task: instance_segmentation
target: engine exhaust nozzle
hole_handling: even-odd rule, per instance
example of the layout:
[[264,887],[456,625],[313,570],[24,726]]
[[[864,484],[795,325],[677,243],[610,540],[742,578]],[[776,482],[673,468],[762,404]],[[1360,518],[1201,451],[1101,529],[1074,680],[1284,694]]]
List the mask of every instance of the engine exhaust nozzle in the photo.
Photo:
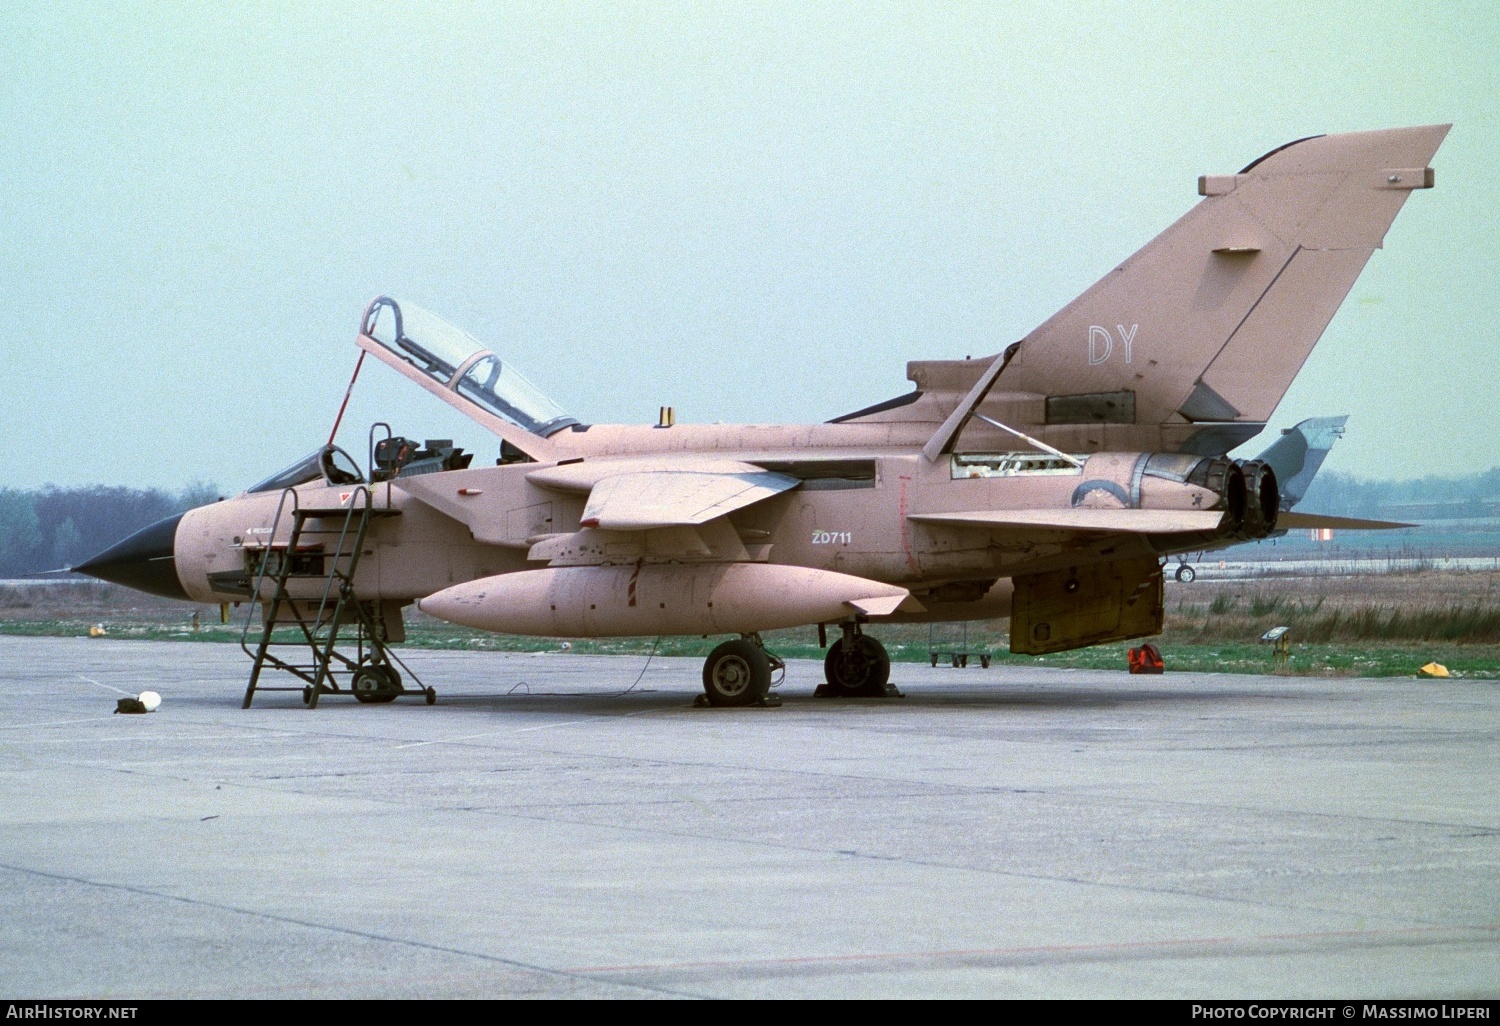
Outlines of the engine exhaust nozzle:
[[1239,464],[1230,464],[1225,469],[1222,493],[1227,513],[1227,520],[1225,525],[1232,535],[1239,536],[1243,532],[1247,515],[1247,483]]
[[1238,461],[1236,466],[1244,485],[1244,516],[1240,531],[1247,539],[1263,539],[1275,530],[1280,506],[1280,493],[1274,470],[1268,463],[1258,460]]

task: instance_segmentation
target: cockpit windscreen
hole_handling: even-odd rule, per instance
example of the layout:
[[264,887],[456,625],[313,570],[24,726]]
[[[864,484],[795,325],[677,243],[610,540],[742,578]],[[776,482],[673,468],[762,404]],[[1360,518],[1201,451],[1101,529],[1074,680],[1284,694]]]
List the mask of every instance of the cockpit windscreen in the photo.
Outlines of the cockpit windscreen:
[[364,477],[351,457],[341,449],[331,445],[325,445],[297,462],[247,489],[247,493],[278,491],[319,480],[331,485],[363,483]]

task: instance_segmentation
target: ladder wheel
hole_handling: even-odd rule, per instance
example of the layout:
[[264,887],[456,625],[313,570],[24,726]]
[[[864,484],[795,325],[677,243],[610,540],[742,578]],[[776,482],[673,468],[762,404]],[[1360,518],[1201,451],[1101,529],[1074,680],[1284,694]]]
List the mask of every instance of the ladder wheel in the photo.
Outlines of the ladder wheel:
[[425,690],[426,704],[430,705],[434,705],[436,701],[436,694],[435,689],[429,687]]
[[401,693],[400,677],[394,671],[382,666],[365,666],[356,671],[350,685],[350,689],[357,701],[366,704],[382,704],[394,701]]

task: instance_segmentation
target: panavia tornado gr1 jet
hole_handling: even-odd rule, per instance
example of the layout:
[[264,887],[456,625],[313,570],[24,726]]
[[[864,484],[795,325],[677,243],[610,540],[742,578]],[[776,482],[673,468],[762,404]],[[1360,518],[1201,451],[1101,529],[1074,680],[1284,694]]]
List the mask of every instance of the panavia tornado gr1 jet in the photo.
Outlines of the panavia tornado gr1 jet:
[[[802,625],[837,628],[825,662],[827,694],[885,694],[890,660],[871,630],[883,623],[1009,617],[1012,651],[1041,654],[1158,633],[1163,625],[1163,568],[1169,557],[1297,527],[1378,525],[1286,511],[1270,460],[1235,461],[1224,455],[1260,432],[1407,198],[1435,181],[1429,163],[1450,125],[1310,137],[1273,150],[1236,173],[1199,178],[1200,203],[1027,336],[990,358],[910,362],[911,392],[819,425],[677,425],[665,409],[659,425],[587,425],[571,417],[471,336],[412,305],[380,296],[363,313],[357,345],[500,436],[500,460],[481,467],[451,445],[372,436],[366,470],[332,444],[243,494],[152,526],[76,569],[158,594],[211,603],[251,601],[263,611],[248,705],[263,663],[299,673],[308,705],[332,691],[381,702],[407,692],[385,646],[403,639],[403,608],[488,631],[554,637],[730,635],[704,662],[705,700],[719,706],[762,702],[778,660],[763,649],[759,632]],[[303,667],[271,654],[275,624],[299,626],[314,659]],[[338,654],[340,623],[358,635],[354,654]]]

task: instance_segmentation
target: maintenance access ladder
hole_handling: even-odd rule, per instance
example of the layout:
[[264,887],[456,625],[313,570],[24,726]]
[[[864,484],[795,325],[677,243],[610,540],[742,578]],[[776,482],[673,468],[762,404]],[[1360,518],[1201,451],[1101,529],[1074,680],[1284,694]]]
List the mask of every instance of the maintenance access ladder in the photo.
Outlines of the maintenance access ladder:
[[[289,488],[283,492],[252,583],[252,603],[261,609],[262,622],[259,641],[253,652],[249,642],[255,614],[253,607],[242,632],[241,647],[254,661],[242,706],[249,709],[256,691],[301,691],[305,705],[313,709],[324,694],[351,695],[362,702],[389,702],[402,695],[422,695],[432,705],[436,694],[431,688],[404,689],[373,603],[359,601],[354,595],[354,580],[371,522],[378,517],[400,516],[400,509],[375,507],[368,486],[353,487],[344,505],[337,507],[301,507],[297,493]],[[304,686],[271,686],[259,684],[266,666],[300,677]],[[284,545],[275,541],[284,514],[292,515],[291,534]],[[340,633],[353,629],[353,657],[339,650]],[[291,640],[274,637],[277,626],[294,625],[297,633]],[[305,661],[276,654],[278,649],[306,650]],[[295,581],[322,581],[321,590],[295,588]],[[336,676],[340,671],[349,674],[348,688],[340,688]],[[274,581],[274,592],[267,601],[264,585]]]

